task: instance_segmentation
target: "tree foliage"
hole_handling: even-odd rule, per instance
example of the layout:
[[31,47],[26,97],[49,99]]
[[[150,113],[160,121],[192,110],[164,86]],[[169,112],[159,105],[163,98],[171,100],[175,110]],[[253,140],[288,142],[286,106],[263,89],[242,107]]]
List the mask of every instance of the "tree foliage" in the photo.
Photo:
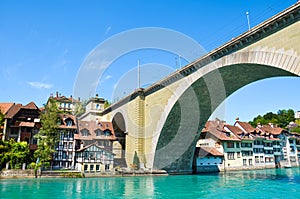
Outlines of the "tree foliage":
[[85,99],[84,101],[78,102],[75,104],[74,111],[73,115],[78,116],[76,117],[80,116],[85,113],[86,107],[86,103],[87,103]]
[[253,121],[248,122],[254,127],[255,127],[259,124],[264,125],[271,123],[275,124],[280,127],[282,128],[286,128],[289,123],[293,121],[295,121],[294,112],[292,109],[287,109],[289,110],[279,110],[277,113],[277,114],[270,112],[269,112],[264,115],[263,116],[259,115],[253,119]]
[[4,168],[6,163],[10,162],[10,167],[14,169],[20,169],[23,163],[27,163],[27,164],[31,162],[31,156],[28,144],[27,142],[15,142],[13,139],[9,141],[0,141],[0,160],[1,168]]
[[35,152],[34,154],[36,158],[38,158],[41,163],[52,161],[53,154],[55,151],[55,146],[56,144],[59,140],[59,136],[57,132],[57,129],[60,122],[60,120],[58,117],[58,109],[55,102],[51,99],[50,100],[45,107],[45,111],[41,114],[41,122],[42,126],[39,132],[36,136],[38,140],[38,148]]
[[112,103],[107,100],[105,100],[104,107],[104,109],[110,106]]

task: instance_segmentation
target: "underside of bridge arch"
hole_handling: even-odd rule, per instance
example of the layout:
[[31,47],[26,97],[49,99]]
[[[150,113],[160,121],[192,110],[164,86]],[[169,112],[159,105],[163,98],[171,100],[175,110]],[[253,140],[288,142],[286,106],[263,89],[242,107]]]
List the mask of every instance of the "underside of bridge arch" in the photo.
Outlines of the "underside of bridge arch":
[[122,114],[118,112],[118,113],[115,114],[113,118],[112,123],[116,140],[113,145],[113,152],[115,153],[115,157],[114,166],[125,167],[127,167],[126,160],[125,161],[126,142],[126,127],[125,120]]
[[[225,66],[209,73],[194,82],[179,98],[168,115],[159,137],[156,148],[153,167],[159,169],[164,169],[171,173],[192,173],[192,164],[196,143],[206,122],[216,108],[230,95],[239,89],[253,82],[271,77],[288,76],[297,76],[289,72],[278,68],[269,66],[254,64],[237,64],[235,65]],[[223,91],[219,91],[220,87],[220,80],[223,85],[224,83]],[[220,93],[225,92],[225,95],[217,95],[218,91]],[[196,96],[196,103],[193,95],[195,94]],[[195,125],[197,130],[195,132]],[[210,82],[208,86],[207,82]]]

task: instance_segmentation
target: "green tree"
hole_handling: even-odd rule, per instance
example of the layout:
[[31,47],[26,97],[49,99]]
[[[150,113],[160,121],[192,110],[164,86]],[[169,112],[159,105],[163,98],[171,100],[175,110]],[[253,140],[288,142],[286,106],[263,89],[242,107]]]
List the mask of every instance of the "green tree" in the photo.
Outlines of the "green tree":
[[1,168],[4,168],[6,163],[9,162],[10,159],[8,153],[10,149],[11,146],[10,143],[11,142],[5,141],[0,140],[0,164]]
[[87,101],[85,99],[84,101],[78,102],[75,104],[74,111],[73,115],[78,116],[80,116],[85,113],[86,107],[85,109]]
[[4,168],[6,163],[9,162],[11,167],[12,168],[16,169],[20,169],[22,165],[22,163],[27,163],[31,162],[31,156],[28,143],[26,142],[15,142],[13,139],[9,141],[0,141],[0,154],[1,160],[0,165],[1,163],[1,168]]
[[105,108],[109,107],[112,103],[107,100],[105,100],[104,107]]
[[287,110],[279,110],[277,113],[277,114],[270,112],[269,112],[264,115],[263,116],[259,115],[253,119],[253,121],[248,122],[254,127],[256,127],[258,124],[265,125],[269,123],[273,123],[282,128],[286,128],[289,123],[293,121],[295,121],[294,115],[294,111],[291,109]]
[[45,163],[46,162],[51,162],[51,166],[52,164],[53,159],[53,154],[55,151],[55,147],[57,143],[59,140],[59,136],[57,132],[58,124],[59,126],[60,121],[58,117],[58,109],[55,102],[51,99],[50,100],[45,107],[45,111],[41,114],[41,122],[42,126],[39,132],[36,136],[38,139],[38,148],[35,152],[34,154],[41,164]]
[[29,163],[30,159],[30,153],[29,146],[27,142],[17,142],[13,141],[11,144],[11,148],[9,152],[8,153],[10,160],[11,168],[20,169],[21,169],[22,163]]
[[255,127],[259,124],[263,125],[267,124],[267,122],[263,116],[259,115],[253,119],[253,121],[248,122],[254,127]]
[[278,116],[278,126],[284,128],[290,123],[290,122],[295,121],[294,113],[295,112],[291,109],[287,110],[279,110],[277,114]]
[[291,132],[295,132],[299,134],[300,134],[300,126],[296,126],[298,127],[291,128],[290,131]]

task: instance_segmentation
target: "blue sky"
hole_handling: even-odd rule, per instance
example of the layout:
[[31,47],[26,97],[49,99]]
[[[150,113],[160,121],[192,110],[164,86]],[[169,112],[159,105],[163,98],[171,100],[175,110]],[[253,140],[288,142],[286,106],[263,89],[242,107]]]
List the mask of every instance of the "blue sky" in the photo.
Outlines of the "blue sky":
[[[200,44],[207,52],[219,46],[247,30],[246,12],[250,12],[250,25],[254,26],[286,8],[296,2],[296,0],[289,0],[281,1],[275,0],[203,1],[176,0],[162,1],[157,0],[147,1],[140,1],[136,0],[130,1],[103,1],[89,0],[85,1],[71,0],[53,0],[49,1],[27,0],[22,1],[12,0],[0,0],[0,76],[1,82],[0,87],[2,92],[0,102],[14,102],[26,104],[32,100],[39,106],[46,102],[50,94],[57,91],[64,95],[69,96],[73,94],[73,87],[80,67],[91,51],[97,46],[114,35],[131,29],[147,27],[159,27],[178,31],[192,38]],[[289,109],[300,110],[299,90],[300,78],[275,78],[251,84],[233,94],[226,102],[226,113],[225,120],[231,124],[237,116],[244,121],[249,121],[258,114],[263,114],[270,111],[275,112],[280,109]],[[174,70],[180,66],[178,57],[173,54],[158,51],[144,50],[144,51],[130,53],[114,62],[104,73],[95,92],[90,94],[92,96],[97,93],[113,102],[113,89],[117,82],[129,71],[136,67],[138,58],[144,64],[155,62],[167,65]],[[182,66],[188,62],[180,60]]]

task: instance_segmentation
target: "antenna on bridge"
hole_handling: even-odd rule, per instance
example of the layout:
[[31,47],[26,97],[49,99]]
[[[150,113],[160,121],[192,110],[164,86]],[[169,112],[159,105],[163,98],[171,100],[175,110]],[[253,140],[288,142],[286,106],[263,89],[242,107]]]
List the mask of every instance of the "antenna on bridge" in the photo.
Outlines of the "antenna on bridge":
[[179,66],[180,70],[182,66],[181,63],[181,57],[182,56],[178,55],[179,61]]
[[140,88],[140,60],[138,60],[138,88]]
[[250,25],[249,12],[247,10],[246,14],[248,26],[248,30],[252,29],[251,28]]

